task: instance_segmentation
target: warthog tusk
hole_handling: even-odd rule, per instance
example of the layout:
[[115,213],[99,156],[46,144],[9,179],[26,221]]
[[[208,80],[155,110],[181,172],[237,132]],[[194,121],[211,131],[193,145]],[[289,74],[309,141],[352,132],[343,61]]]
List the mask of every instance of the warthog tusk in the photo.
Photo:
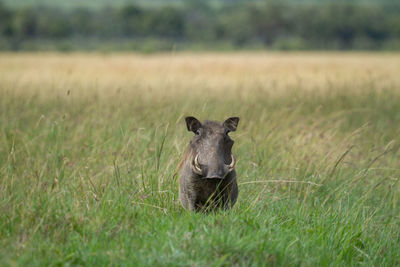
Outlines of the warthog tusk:
[[200,175],[202,172],[199,162],[198,164],[198,156],[197,154],[194,160],[194,167],[195,171],[199,173]]
[[231,153],[231,162],[229,166],[229,169],[233,169],[235,165],[236,161],[235,163],[235,159],[233,155]]

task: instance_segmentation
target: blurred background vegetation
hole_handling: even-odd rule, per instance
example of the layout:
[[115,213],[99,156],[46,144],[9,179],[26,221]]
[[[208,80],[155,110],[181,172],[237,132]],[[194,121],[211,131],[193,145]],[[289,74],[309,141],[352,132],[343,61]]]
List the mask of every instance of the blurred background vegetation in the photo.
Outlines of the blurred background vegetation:
[[220,0],[198,1],[168,0],[159,1],[127,0],[72,0],[68,1],[46,0],[0,0],[0,50],[57,50],[61,51],[78,50],[133,50],[145,52],[179,50],[240,50],[263,49],[288,50],[400,50],[400,2],[391,0],[372,1],[336,1],[332,0],[314,1],[296,1]]

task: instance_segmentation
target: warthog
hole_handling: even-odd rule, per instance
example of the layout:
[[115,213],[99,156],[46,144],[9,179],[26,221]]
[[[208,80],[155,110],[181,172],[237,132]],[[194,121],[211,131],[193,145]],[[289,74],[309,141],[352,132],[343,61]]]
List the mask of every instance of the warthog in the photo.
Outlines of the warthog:
[[236,160],[231,151],[234,141],[229,137],[228,133],[236,130],[238,125],[239,117],[230,117],[221,124],[214,121],[205,121],[202,123],[194,117],[185,117],[187,129],[195,133],[193,138],[183,159],[180,164],[179,193],[180,200],[184,208],[193,211],[208,211],[215,210],[220,208],[224,210],[232,207],[236,202],[238,195],[238,188],[236,178],[235,166]]

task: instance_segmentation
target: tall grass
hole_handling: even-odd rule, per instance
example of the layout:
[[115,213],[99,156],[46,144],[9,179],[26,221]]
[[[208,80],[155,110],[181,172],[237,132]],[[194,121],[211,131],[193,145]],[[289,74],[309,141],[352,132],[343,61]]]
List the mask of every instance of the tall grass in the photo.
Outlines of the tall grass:
[[[172,265],[215,265],[400,265],[400,251],[400,175],[400,96],[399,55],[350,53],[262,54],[167,54],[146,56],[123,54],[0,54],[0,196],[0,265]],[[238,158],[239,200],[232,210],[213,214],[196,214],[184,211],[179,202],[176,167],[191,137],[184,124],[184,115],[193,115],[199,118],[221,120],[234,115],[241,116],[238,131],[231,135],[235,141],[234,152]]]

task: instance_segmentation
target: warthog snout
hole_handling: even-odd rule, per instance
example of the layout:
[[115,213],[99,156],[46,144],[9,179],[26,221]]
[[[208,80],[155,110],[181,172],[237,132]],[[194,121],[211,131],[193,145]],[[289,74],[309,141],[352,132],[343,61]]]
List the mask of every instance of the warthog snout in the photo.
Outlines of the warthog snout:
[[[199,161],[199,155],[197,154],[192,162],[192,168],[195,173],[204,177],[204,178],[211,179],[224,179],[228,173],[232,171],[234,169],[235,163],[235,159],[233,155],[231,155],[231,159],[229,164],[224,164],[226,163],[222,161],[220,162],[216,161],[206,164],[200,164]],[[214,158],[210,156],[209,158]]]
[[233,206],[236,200],[238,192],[236,180],[235,166],[236,160],[232,153],[232,148],[234,141],[230,138],[229,133],[236,131],[239,121],[239,117],[233,117],[226,120],[221,124],[214,121],[205,121],[202,123],[193,117],[185,117],[187,129],[195,134],[193,138],[190,142],[189,148],[181,165],[180,182],[180,198],[184,207],[191,210],[198,210],[207,207],[218,207],[227,208]]

